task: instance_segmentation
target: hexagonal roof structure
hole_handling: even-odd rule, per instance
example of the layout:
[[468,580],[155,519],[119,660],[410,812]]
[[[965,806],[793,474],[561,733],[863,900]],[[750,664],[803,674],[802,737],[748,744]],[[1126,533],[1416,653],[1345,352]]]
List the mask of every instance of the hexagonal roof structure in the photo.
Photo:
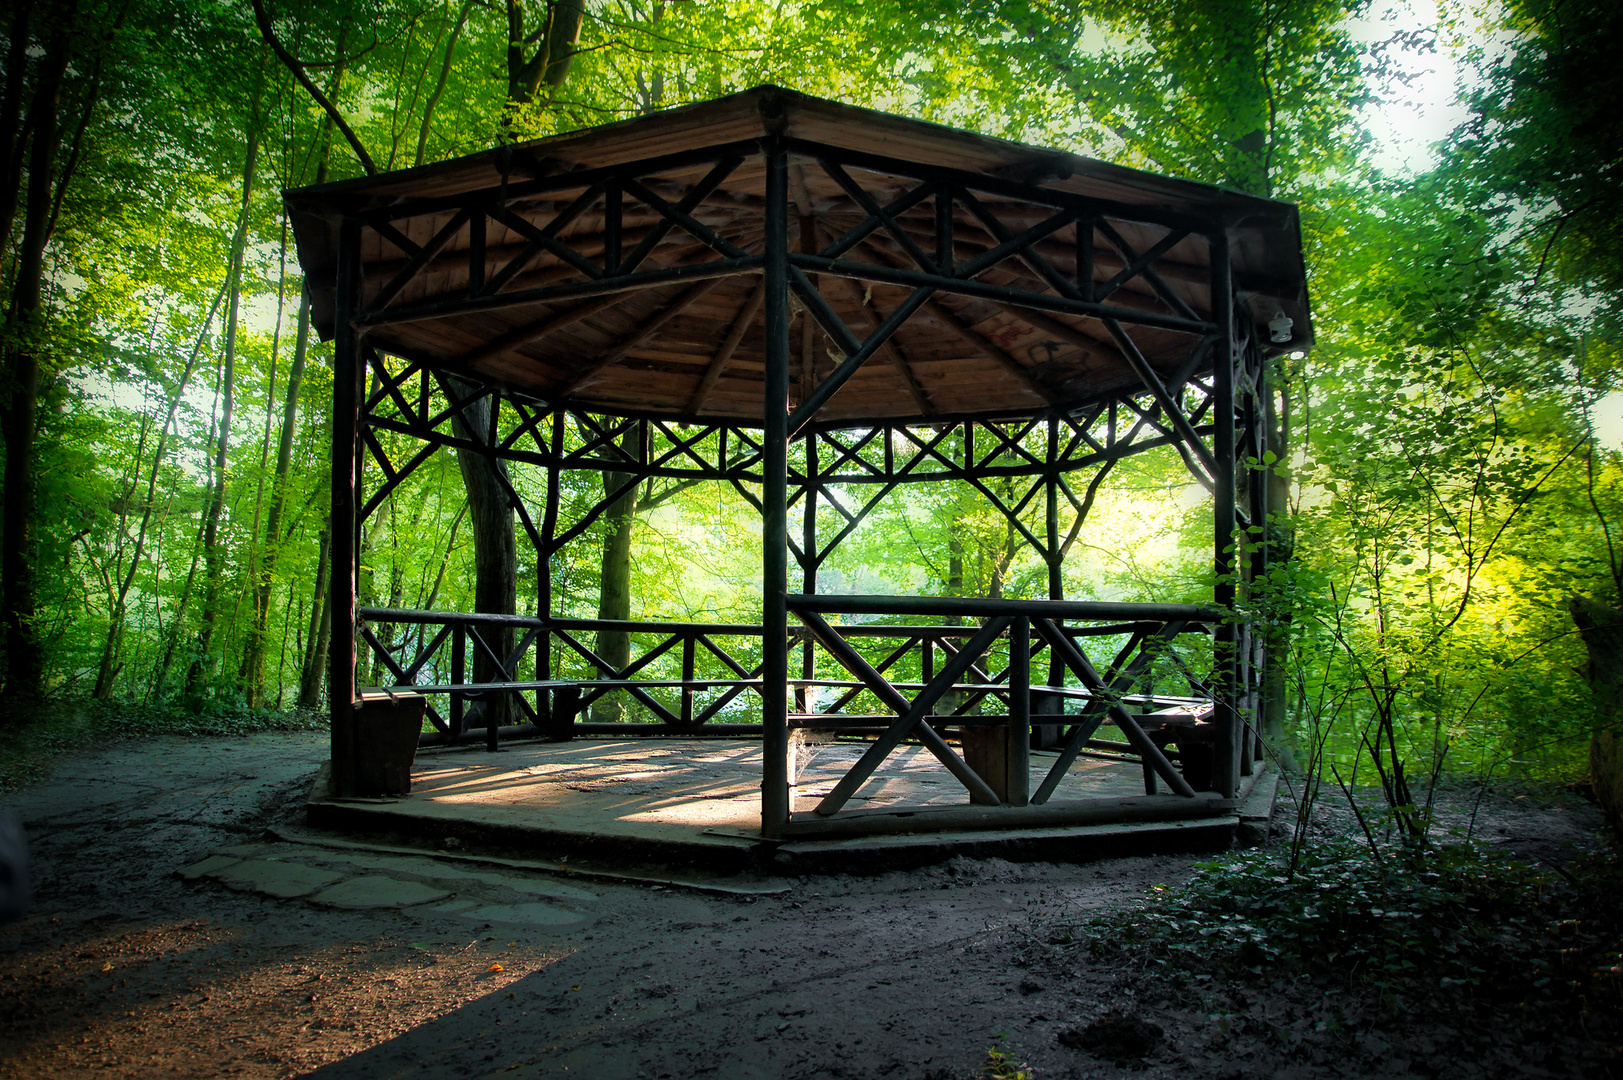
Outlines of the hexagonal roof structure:
[[[1307,348],[1312,336],[1297,209],[1289,204],[763,86],[705,103],[505,147],[423,167],[286,192],[318,329],[330,338],[338,318],[339,240],[346,220],[359,229],[352,318],[372,345],[410,360],[576,410],[709,422],[760,423],[763,379],[762,260],[767,183],[761,140],[782,139],[789,148],[788,235],[798,283],[791,309],[791,406],[804,399],[872,334],[863,362],[814,412],[817,424],[909,423],[956,417],[1011,417],[1077,409],[1145,387],[1131,351],[1169,382],[1213,333],[1211,236],[1226,236],[1241,334],[1288,349]],[[1281,313],[1292,322],[1287,341],[1272,339],[1267,325]]]

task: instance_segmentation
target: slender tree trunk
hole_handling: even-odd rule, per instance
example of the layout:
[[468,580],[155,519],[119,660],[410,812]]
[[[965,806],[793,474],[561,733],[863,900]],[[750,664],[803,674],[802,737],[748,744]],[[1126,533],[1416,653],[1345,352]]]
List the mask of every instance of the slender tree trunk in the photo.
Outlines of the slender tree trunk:
[[1615,830],[1623,831],[1623,733],[1619,729],[1619,716],[1623,709],[1623,611],[1585,598],[1574,596],[1569,600],[1569,610],[1587,648],[1589,661],[1584,673],[1592,692],[1594,707],[1591,741],[1591,779],[1596,798]]
[[225,504],[228,480],[228,456],[234,400],[235,361],[242,269],[249,225],[251,200],[259,146],[259,124],[256,105],[249,126],[243,174],[241,207],[231,249],[223,359],[220,421],[214,458],[214,484],[206,506],[203,540],[204,576],[204,601],[195,657],[187,675],[185,693],[189,696],[197,694],[207,673],[213,666],[211,651],[222,604],[224,553],[219,542],[219,527]]
[[265,652],[271,595],[279,553],[283,517],[286,510],[293,440],[296,432],[298,404],[307,357],[310,322],[308,293],[301,296],[294,355],[289,374],[272,483],[272,493],[263,533],[263,549],[253,588],[253,606],[250,631],[245,646],[242,680],[249,707],[257,705],[263,689]]
[[5,696],[12,698],[35,698],[42,690],[42,652],[35,625],[36,603],[33,550],[34,539],[35,451],[40,354],[44,337],[42,311],[44,251],[48,242],[58,137],[58,109],[63,80],[69,60],[69,37],[76,7],[71,2],[52,14],[54,28],[45,54],[41,59],[30,119],[29,178],[23,235],[15,270],[13,301],[7,317],[8,342],[0,391],[6,455],[4,472],[5,490],[0,502],[5,517],[0,538],[0,583],[5,588],[1,614],[6,654]]
[[[122,666],[119,660],[128,588],[123,582],[132,581],[139,562],[138,542],[129,535],[128,526],[133,504],[140,486],[148,439],[152,431],[152,414],[143,408],[140,433],[126,476],[121,482],[110,571],[101,574],[108,599],[107,629],[91,697],[100,701],[110,696],[112,683]],[[128,574],[123,570],[127,544],[132,549]]]
[[174,661],[174,656],[185,627],[184,619],[194,593],[201,556],[203,532],[205,526],[201,522],[194,542],[187,576],[179,601],[174,613],[171,630],[167,637],[164,652],[153,683],[153,697],[162,702],[169,674]]
[[[601,619],[626,620],[630,618],[631,548],[638,505],[638,488],[634,486],[610,506],[603,517],[605,531],[601,561],[600,593],[597,617]],[[599,631],[596,637],[595,652],[618,670],[628,666],[630,658],[630,635],[624,631]],[[603,723],[616,722],[624,718],[624,706],[611,697],[598,699],[592,710],[593,721]],[[602,475],[605,496],[632,478],[628,474],[609,472]],[[633,425],[632,432],[626,436],[623,445],[634,445],[640,425]]]
[[322,681],[327,672],[327,656],[331,633],[330,606],[326,602],[328,587],[331,519],[329,515],[323,527],[318,544],[317,574],[314,585],[306,652],[301,672],[300,689],[297,705],[303,709],[314,710],[320,706]]
[[[504,463],[473,451],[458,451],[458,462],[468,497],[470,524],[473,532],[475,553],[475,612],[511,614],[516,612],[517,568],[514,512],[504,482],[507,474]],[[483,441],[490,421],[490,399],[484,398],[453,417],[453,430],[458,438]],[[475,707],[470,723],[500,726],[506,722],[512,705],[507,694],[487,695]],[[473,679],[477,682],[501,681],[503,677],[483,651],[474,651]],[[483,635],[490,648],[505,660],[513,645],[512,630],[484,631]]]
[[[1274,455],[1275,464],[1266,468],[1265,475],[1270,520],[1265,525],[1270,574],[1277,579],[1283,575],[1294,556],[1294,527],[1289,514],[1289,479],[1284,467],[1290,444],[1289,384],[1281,379],[1282,410],[1275,407],[1270,387],[1263,417],[1265,445]],[[1263,636],[1265,663],[1262,682],[1261,708],[1264,739],[1275,753],[1281,767],[1292,772],[1301,771],[1286,731],[1291,696],[1287,669],[1291,636],[1291,611],[1275,602],[1259,631]]]
[[141,519],[127,571],[120,583],[111,614],[111,624],[94,696],[100,700],[110,695],[112,672],[116,669],[123,638],[124,621],[128,610],[128,596],[140,566],[156,505],[156,486],[166,454],[170,429],[181,401],[199,360],[209,327],[228,288],[228,282],[215,297],[184,370],[169,401],[148,475]]
[[436,85],[425,103],[419,129],[413,165],[424,164],[433,115],[446,87],[459,37],[475,0],[463,0],[455,25],[450,34]]

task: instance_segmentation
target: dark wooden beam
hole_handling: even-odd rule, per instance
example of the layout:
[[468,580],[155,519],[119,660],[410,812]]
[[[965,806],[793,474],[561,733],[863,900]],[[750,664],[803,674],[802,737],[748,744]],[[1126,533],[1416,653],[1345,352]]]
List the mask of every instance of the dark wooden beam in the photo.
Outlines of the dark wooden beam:
[[762,305],[765,295],[764,279],[750,295],[736,317],[728,333],[707,367],[698,385],[686,406],[686,412],[690,415],[697,415],[734,354]]

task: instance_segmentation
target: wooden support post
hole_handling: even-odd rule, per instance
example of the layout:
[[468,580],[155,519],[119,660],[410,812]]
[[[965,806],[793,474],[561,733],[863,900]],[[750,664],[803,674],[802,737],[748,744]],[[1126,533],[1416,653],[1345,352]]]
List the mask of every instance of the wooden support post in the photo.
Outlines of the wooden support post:
[[[820,485],[818,476],[819,460],[816,431],[810,431],[805,438],[805,486],[803,498],[802,543],[803,560],[802,569],[802,594],[814,595],[816,591],[817,572],[819,565],[816,515]],[[806,635],[802,647],[801,678],[808,680],[815,679],[815,644],[810,635]],[[799,688],[796,693],[796,710],[803,713],[813,711],[816,690],[808,686]]]
[[[1051,416],[1047,423],[1045,466],[1046,470],[1045,515],[1047,551],[1045,557],[1048,579],[1048,600],[1064,600],[1062,565],[1063,555],[1060,549],[1059,506],[1060,480],[1058,470],[1059,448],[1059,419]],[[1062,741],[1063,724],[1058,723],[1039,723],[1032,728],[1030,749],[1058,748]],[[1032,711],[1035,715],[1049,716],[1063,713],[1063,698],[1044,694],[1033,698]],[[1057,651],[1050,649],[1047,682],[1051,686],[1064,686],[1066,667]],[[1078,223],[1079,234],[1092,226]],[[1091,276],[1086,283],[1086,288],[1092,290]]]
[[334,407],[331,449],[331,537],[329,689],[331,773],[330,794],[341,797],[355,794],[356,617],[359,538],[358,496],[363,368],[360,358],[361,341],[352,321],[357,309],[360,274],[360,224],[354,219],[345,219],[340,229],[335,302]]
[[787,151],[780,137],[770,135],[762,142],[765,160],[764,253],[764,402],[762,454],[762,565],[763,682],[761,687],[763,720],[762,834],[780,836],[789,819],[788,737],[787,546],[787,467],[789,399],[789,341],[787,207],[788,202]]
[[1235,325],[1230,250],[1226,233],[1211,235],[1211,303],[1219,338],[1215,349],[1212,411],[1214,484],[1214,605],[1229,614],[1214,634],[1214,690],[1216,694],[1214,721],[1218,728],[1213,760],[1214,786],[1226,799],[1236,797],[1240,776],[1240,743],[1244,726],[1239,707],[1237,678],[1239,641],[1232,615],[1236,599],[1235,574],[1238,564],[1235,547],[1236,508],[1234,403]]
[[1031,664],[1030,647],[1031,625],[1029,617],[1021,616],[1011,621],[1009,653],[1010,716],[1006,732],[1006,746],[1005,789],[998,794],[1010,806],[1025,806],[1029,804],[1030,786],[1029,754],[1031,735]]
[[[542,544],[537,553],[537,616],[549,625],[552,617],[553,585],[551,575],[551,556],[557,550],[556,537],[561,499],[561,471],[559,463],[564,453],[565,429],[565,411],[559,408],[553,412],[548,447],[547,483],[541,533]],[[552,680],[552,632],[548,629],[542,631],[538,640],[537,681]],[[556,705],[551,691],[537,691],[537,713],[545,719],[550,718]]]

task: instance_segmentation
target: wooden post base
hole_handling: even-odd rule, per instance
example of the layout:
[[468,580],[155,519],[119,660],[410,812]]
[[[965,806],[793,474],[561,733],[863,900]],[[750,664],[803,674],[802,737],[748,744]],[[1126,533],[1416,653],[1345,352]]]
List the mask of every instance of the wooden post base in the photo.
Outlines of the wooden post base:
[[[1029,802],[1029,734],[1011,724],[995,726],[967,726],[961,729],[960,737],[966,764],[984,780],[1005,806],[1026,806]],[[971,793],[971,802],[985,802]]]

